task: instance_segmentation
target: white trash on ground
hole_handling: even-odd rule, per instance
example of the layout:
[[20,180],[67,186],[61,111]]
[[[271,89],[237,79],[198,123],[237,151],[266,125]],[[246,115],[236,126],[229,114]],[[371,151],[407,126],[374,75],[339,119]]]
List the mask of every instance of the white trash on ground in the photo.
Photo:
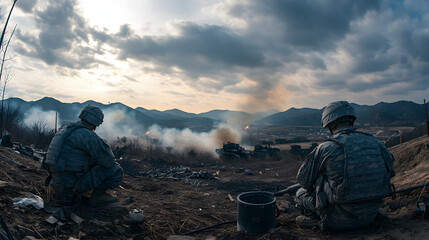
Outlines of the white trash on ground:
[[13,199],[14,203],[12,204],[17,208],[21,206],[27,206],[31,205],[37,209],[38,210],[44,208],[44,203],[43,199],[39,196],[31,193],[27,193],[26,192],[25,197],[18,197]]

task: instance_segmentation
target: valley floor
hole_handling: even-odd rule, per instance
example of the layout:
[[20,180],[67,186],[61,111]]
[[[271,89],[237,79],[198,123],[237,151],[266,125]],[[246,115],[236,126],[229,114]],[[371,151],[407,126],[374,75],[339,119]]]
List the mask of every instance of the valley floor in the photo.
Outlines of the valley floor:
[[[233,162],[229,161],[199,162],[186,161],[178,162],[166,162],[162,160],[147,159],[124,159],[119,161],[127,173],[121,188],[110,192],[120,197],[120,203],[104,207],[91,207],[84,203],[68,208],[84,220],[81,224],[70,221],[64,221],[64,225],[53,225],[45,221],[51,214],[43,210],[37,210],[32,207],[14,209],[12,198],[20,197],[29,192],[46,199],[46,190],[43,185],[47,173],[39,168],[38,162],[7,149],[0,147],[0,180],[8,183],[0,184],[0,212],[17,240],[29,236],[39,239],[166,239],[172,235],[181,235],[190,231],[222,222],[236,219],[237,206],[236,198],[239,193],[250,191],[275,191],[277,187],[283,188],[293,183],[302,158],[292,155],[281,160],[251,161],[240,160]],[[374,239],[429,239],[429,220],[424,220],[415,214],[415,206],[420,191],[416,190],[410,195],[398,195],[396,199],[385,199],[384,208],[388,213],[389,220],[376,222],[368,227],[347,232],[338,232],[300,229],[295,223],[295,218],[300,212],[293,207],[293,198],[289,196],[277,197],[277,204],[281,213],[273,230],[266,234],[257,235],[238,232],[235,224],[227,224],[191,235],[197,239]],[[142,209],[146,219],[141,223],[132,222],[128,213],[134,209]],[[200,172],[201,178],[191,178],[180,175],[187,171]],[[406,164],[397,164],[399,174],[404,174]],[[409,185],[400,185],[406,178],[399,177],[397,181],[398,189]],[[399,158],[404,149],[398,152],[392,151]],[[426,139],[414,144],[425,143]],[[424,196],[429,197],[426,189]],[[205,175],[215,177],[210,179]]]

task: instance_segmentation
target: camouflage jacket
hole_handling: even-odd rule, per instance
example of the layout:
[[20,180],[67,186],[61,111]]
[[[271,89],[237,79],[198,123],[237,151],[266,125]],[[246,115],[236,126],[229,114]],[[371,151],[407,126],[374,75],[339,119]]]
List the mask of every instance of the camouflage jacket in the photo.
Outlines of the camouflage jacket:
[[[335,202],[332,187],[340,185],[344,182],[345,164],[345,155],[344,148],[335,141],[328,141],[321,144],[309,154],[299,170],[296,178],[303,188],[310,192],[315,190],[315,209],[331,216],[335,224],[353,224],[353,220],[362,222],[366,216],[372,220],[378,212],[380,201],[373,201],[357,203],[343,203],[339,204]],[[334,139],[348,134],[352,134],[363,142],[367,138],[369,142],[378,144],[381,151],[381,155],[384,161],[386,169],[391,178],[394,176],[393,167],[393,157],[383,143],[364,133],[356,132],[354,128],[350,127],[338,129],[333,138]],[[329,214],[324,210],[330,209]]]
[[93,131],[85,124],[79,120],[78,122],[72,123],[62,126],[54,137],[49,147],[45,164],[50,172],[86,172],[92,167],[99,165],[108,168],[115,166],[115,158],[109,146]]

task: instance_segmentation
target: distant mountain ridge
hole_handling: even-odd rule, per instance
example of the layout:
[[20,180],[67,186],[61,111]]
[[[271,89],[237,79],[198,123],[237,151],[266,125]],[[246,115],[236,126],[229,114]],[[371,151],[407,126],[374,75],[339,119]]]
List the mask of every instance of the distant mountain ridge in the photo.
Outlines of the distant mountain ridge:
[[[356,123],[364,125],[374,125],[378,126],[382,125],[389,126],[417,126],[426,120],[425,118],[424,105],[415,103],[410,101],[397,101],[399,102],[389,103],[381,102],[371,106],[352,103],[352,105],[355,109],[357,117]],[[299,109],[295,108],[291,108],[286,111],[277,113],[259,120],[254,123],[258,125],[273,125],[296,126],[321,126],[321,116],[324,108],[320,109],[304,108]]]
[[[57,111],[62,124],[78,120],[79,111],[86,105],[91,104],[99,107],[106,113],[119,110],[123,112],[125,117],[120,120],[119,124],[126,125],[141,126],[142,131],[155,124],[162,127],[183,129],[188,128],[192,130],[202,132],[211,130],[217,125],[222,122],[235,123],[246,125],[250,124],[257,125],[304,126],[321,126],[320,120],[323,109],[303,108],[291,108],[283,112],[264,112],[252,114],[240,111],[220,110],[219,109],[197,114],[185,112],[178,109],[174,109],[163,111],[153,110],[149,110],[142,107],[132,108],[120,103],[103,104],[92,100],[81,103],[76,102],[70,103],[63,103],[51,97],[46,97],[36,101],[25,101],[19,98],[8,98],[4,103],[18,106],[22,112],[26,112],[35,107],[37,107],[44,111]],[[408,101],[397,101],[399,102],[389,103],[381,102],[372,106],[366,105],[360,105],[352,103],[355,108],[358,117],[357,124],[385,125],[392,126],[416,126],[425,120],[423,104],[419,104]]]
[[[242,124],[249,124],[256,119],[267,116],[267,113],[259,113],[251,114],[242,112],[225,110],[216,110],[198,114],[185,112],[178,109],[174,109],[163,111],[153,110],[149,110],[142,107],[138,107],[134,109],[121,103],[116,103],[104,104],[90,100],[82,103],[75,102],[71,103],[63,103],[51,97],[45,97],[36,101],[25,101],[19,98],[8,98],[4,103],[19,106],[20,111],[24,113],[36,107],[43,111],[57,111],[62,124],[78,120],[79,111],[86,105],[89,104],[100,107],[106,113],[119,110],[123,112],[126,117],[121,120],[120,124],[127,125],[141,126],[141,129],[146,129],[152,125],[156,124],[162,127],[183,129],[188,128],[195,131],[209,131],[215,127],[220,123],[225,122],[234,122]],[[239,114],[241,117],[234,117]]]

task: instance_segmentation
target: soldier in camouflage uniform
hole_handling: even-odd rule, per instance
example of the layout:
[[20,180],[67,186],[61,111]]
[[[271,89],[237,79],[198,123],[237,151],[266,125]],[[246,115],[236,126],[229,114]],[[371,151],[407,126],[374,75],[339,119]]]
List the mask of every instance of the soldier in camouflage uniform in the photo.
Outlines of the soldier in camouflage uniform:
[[353,108],[347,101],[340,101],[329,104],[324,110],[322,116],[322,122],[323,128],[328,127],[333,136],[326,142],[320,145],[309,154],[299,170],[296,178],[302,187],[297,191],[296,196],[297,205],[305,216],[298,216],[296,220],[301,227],[312,227],[317,226],[321,228],[328,227],[335,230],[345,230],[360,227],[370,224],[378,214],[382,200],[390,191],[390,178],[394,176],[393,165],[393,157],[384,144],[368,134],[356,131],[353,127],[356,116]]
[[116,163],[114,155],[109,147],[93,130],[103,122],[104,116],[100,108],[90,105],[86,105],[82,110],[79,117],[82,120],[62,126],[54,137],[49,147],[46,158],[42,163],[42,168],[46,169],[51,174],[47,182],[55,191],[56,199],[63,204],[69,204],[74,202],[79,198],[82,193],[93,190],[90,200],[91,204],[99,204],[117,201],[117,197],[107,194],[105,190],[116,188],[121,184],[123,177],[123,169]]

